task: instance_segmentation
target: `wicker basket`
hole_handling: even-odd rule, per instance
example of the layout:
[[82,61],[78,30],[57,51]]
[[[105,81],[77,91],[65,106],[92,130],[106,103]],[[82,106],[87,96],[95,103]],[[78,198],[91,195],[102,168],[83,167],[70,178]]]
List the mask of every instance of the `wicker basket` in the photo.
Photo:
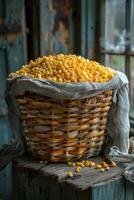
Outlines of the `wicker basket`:
[[112,91],[108,91],[94,97],[81,100],[57,100],[35,94],[26,93],[24,96],[19,96],[17,99],[20,109],[21,117],[24,127],[24,134],[26,141],[27,146],[27,150],[32,156],[40,159],[41,160],[48,160],[54,162],[60,162],[76,160],[85,157],[97,156],[100,153],[104,139],[108,113],[111,105],[112,95]]

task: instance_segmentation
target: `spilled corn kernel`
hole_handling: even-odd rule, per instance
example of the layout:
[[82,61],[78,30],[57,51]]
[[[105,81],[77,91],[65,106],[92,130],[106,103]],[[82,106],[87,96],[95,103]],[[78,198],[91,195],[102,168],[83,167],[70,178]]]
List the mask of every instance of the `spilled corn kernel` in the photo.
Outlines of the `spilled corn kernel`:
[[107,170],[110,170],[110,168],[108,167],[104,168]]
[[91,161],[89,161],[89,167],[91,167],[95,166],[95,163]]
[[99,170],[102,172],[106,171],[102,168]]
[[76,167],[75,172],[80,172],[81,168],[80,166],[78,167]]
[[116,167],[117,166],[115,162],[112,162],[111,165],[112,167]]
[[101,169],[103,167],[101,165],[97,164],[96,165],[96,169]]
[[75,167],[77,165],[74,163],[72,163],[72,166]]
[[82,163],[80,163],[80,167],[84,167],[86,166]]
[[72,162],[67,162],[68,167],[69,166],[72,166]]
[[105,168],[107,168],[109,165],[106,163],[104,163],[103,166]]
[[73,177],[73,173],[72,172],[68,172],[66,173],[68,177]]

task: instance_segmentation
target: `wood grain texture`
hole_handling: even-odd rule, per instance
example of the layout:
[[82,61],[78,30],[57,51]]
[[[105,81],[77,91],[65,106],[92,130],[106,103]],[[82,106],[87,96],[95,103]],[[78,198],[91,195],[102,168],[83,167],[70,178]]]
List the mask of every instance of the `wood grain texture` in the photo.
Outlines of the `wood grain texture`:
[[74,52],[74,45],[75,37],[74,39],[76,33],[74,31],[73,7],[75,7],[75,1],[65,0],[62,1],[58,0],[50,0],[52,1],[47,0],[43,1],[44,0],[40,0],[39,3],[39,41],[40,55],[45,55],[53,53],[69,53]]
[[[13,186],[14,184],[13,199],[16,200],[38,200],[42,199],[51,200],[55,199],[56,200],[134,200],[134,185],[127,181],[121,176],[122,170],[118,168],[108,171],[108,174],[102,173],[96,173],[95,169],[83,169],[81,173],[76,175],[72,178],[68,178],[62,175],[69,169],[73,171],[73,167],[68,167],[63,164],[47,164],[49,165],[42,164],[37,161],[31,159],[27,157],[22,157],[14,161],[13,168]],[[100,157],[96,159],[100,162]]]
[[126,181],[126,200],[134,200],[134,184],[128,181]]
[[[54,177],[59,181],[63,183],[68,183],[74,186],[75,188],[84,190],[93,185],[100,182],[107,180],[111,179],[110,178],[118,177],[124,172],[118,167],[109,169],[111,170],[109,171],[105,171],[105,173],[102,173],[94,168],[85,167],[81,169],[81,171],[79,174],[75,172],[75,167],[70,167],[65,164],[61,163],[62,164],[47,164],[49,165],[42,164],[38,161],[35,161],[27,157],[22,157],[16,161],[19,165],[27,169],[32,169],[30,170],[37,171],[44,176],[50,176]],[[67,178],[66,173],[67,171],[71,171],[74,173],[74,177],[72,178]],[[96,162],[101,162],[101,158],[99,157],[97,158],[93,158],[92,160]]]
[[107,200],[125,200],[126,196],[125,191],[125,181],[124,179],[120,177],[121,178],[117,177],[119,178],[112,179],[105,182],[103,182],[99,184],[97,184],[92,187],[92,199]]

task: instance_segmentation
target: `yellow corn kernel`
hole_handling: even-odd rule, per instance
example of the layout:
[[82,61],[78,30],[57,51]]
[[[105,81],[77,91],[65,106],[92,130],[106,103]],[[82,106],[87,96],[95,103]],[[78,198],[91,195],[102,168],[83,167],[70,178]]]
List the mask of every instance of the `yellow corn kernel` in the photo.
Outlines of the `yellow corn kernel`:
[[84,165],[89,162],[87,161],[83,161],[82,164]]
[[105,168],[106,168],[110,166],[106,163],[104,163],[103,166]]
[[110,170],[110,168],[108,167],[104,168],[107,170]]
[[82,163],[80,163],[80,167],[84,167],[86,166]]
[[68,167],[69,166],[72,166],[72,162],[67,162]]
[[116,167],[117,166],[115,162],[112,162],[111,165],[112,167]]
[[89,162],[86,162],[85,165],[87,167],[89,167]]
[[80,172],[81,168],[82,167],[76,167],[75,172]]
[[97,164],[96,165],[96,169],[101,169],[103,167],[101,165]]
[[91,161],[89,161],[89,167],[91,167],[95,166],[95,163]]
[[69,177],[73,177],[73,173],[71,172],[66,172],[67,176]]
[[72,163],[72,166],[75,167],[77,165],[74,163]]
[[100,171],[102,172],[106,171],[102,168],[100,168]]
[[102,164],[106,164],[106,162],[102,162]]
[[82,163],[78,162],[77,161],[76,166],[80,166],[81,164]]

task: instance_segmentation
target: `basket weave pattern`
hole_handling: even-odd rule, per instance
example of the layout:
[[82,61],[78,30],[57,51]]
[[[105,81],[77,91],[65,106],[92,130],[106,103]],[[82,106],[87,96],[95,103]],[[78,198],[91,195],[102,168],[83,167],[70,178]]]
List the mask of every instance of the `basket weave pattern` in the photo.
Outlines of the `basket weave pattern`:
[[112,91],[108,91],[94,97],[81,100],[58,100],[42,96],[35,94],[31,94],[27,93],[23,96],[19,96],[17,99],[19,106],[21,115],[21,119],[24,126],[24,134],[26,141],[27,149],[33,156],[42,160],[48,160],[54,162],[62,162],[66,161],[77,160],[83,157],[87,157],[96,156],[100,153],[105,135],[106,126],[108,113],[111,105],[112,95]]

